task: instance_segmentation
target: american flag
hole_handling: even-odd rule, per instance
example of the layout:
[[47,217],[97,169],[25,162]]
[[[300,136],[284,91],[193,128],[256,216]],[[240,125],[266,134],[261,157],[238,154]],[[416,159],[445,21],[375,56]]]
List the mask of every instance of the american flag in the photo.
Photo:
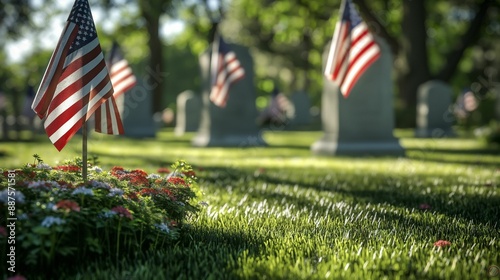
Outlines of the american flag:
[[122,134],[124,133],[122,121],[120,115],[119,109],[116,103],[116,99],[127,91],[133,88],[136,84],[136,78],[131,69],[127,61],[124,57],[117,43],[114,41],[108,60],[108,66],[109,68],[111,81],[113,85],[114,91],[113,96],[100,106],[95,115],[95,131],[108,134]]
[[114,93],[101,49],[88,1],[84,0],[76,0],[74,4],[56,48],[53,53],[33,103],[32,108],[43,121],[46,132],[50,140],[59,151],[63,149],[69,140],[82,126],[102,103]]
[[224,41],[220,35],[216,34],[216,37],[212,46],[211,68],[212,82],[212,88],[210,94],[210,100],[216,105],[220,107],[225,107],[228,97],[230,88],[233,83],[243,78],[245,74],[244,70],[237,58],[235,54]]
[[355,84],[368,67],[380,56],[380,49],[375,41],[373,36],[369,31],[367,26],[358,14],[351,0],[344,0],[341,7],[340,19],[336,24],[335,31],[331,45],[324,75],[338,85],[343,96],[347,98]]

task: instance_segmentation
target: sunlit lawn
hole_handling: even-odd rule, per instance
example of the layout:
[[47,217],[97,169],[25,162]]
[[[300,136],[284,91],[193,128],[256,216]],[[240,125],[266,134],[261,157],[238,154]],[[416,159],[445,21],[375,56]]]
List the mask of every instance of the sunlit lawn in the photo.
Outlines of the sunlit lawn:
[[[57,275],[64,278],[93,279],[213,279],[236,278],[267,279],[377,279],[385,277],[407,279],[437,278],[456,279],[473,278],[488,279],[488,267],[500,264],[500,196],[498,189],[500,182],[500,157],[498,149],[488,148],[475,139],[413,139],[409,131],[398,131],[402,144],[407,150],[407,157],[360,158],[313,156],[308,147],[321,136],[321,132],[266,132],[264,136],[270,147],[210,148],[193,148],[189,141],[193,134],[178,138],[171,131],[163,130],[156,139],[130,139],[93,134],[88,144],[89,156],[98,156],[99,165],[106,168],[118,165],[130,168],[142,168],[149,172],[168,166],[177,159],[185,159],[195,166],[208,205],[191,223],[178,243],[159,251],[118,263],[107,261],[88,262],[75,269],[58,268]],[[81,155],[80,137],[75,137],[62,152],[58,152],[43,135],[35,142],[0,142],[0,166],[4,168],[18,167],[33,160],[31,155],[36,153],[50,165]],[[452,246],[439,248],[432,244],[441,239],[450,241]],[[421,204],[430,205],[430,211],[418,209]]]

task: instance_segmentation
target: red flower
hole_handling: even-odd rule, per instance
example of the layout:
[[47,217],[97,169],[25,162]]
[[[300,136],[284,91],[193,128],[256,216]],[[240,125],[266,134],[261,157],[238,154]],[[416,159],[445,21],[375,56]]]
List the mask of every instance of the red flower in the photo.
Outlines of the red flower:
[[167,194],[171,200],[175,201],[176,199],[176,198],[172,193],[170,190],[165,188],[166,189],[162,189],[163,193]]
[[420,210],[430,210],[431,208],[432,207],[428,204],[422,203],[424,204],[420,204],[419,207]]
[[184,179],[177,177],[172,177],[167,180],[168,182],[173,184],[176,185],[186,185],[186,183]]
[[133,170],[130,172],[137,176],[143,177],[147,177],[148,175],[145,171],[139,169]]
[[0,235],[5,236],[6,238],[7,234],[7,231],[5,227],[0,226]]
[[170,173],[170,170],[166,168],[162,167],[158,169],[157,172],[161,174],[161,173],[165,173],[166,174]]
[[142,189],[138,192],[143,196],[150,195],[154,195],[158,194],[158,191],[152,188],[145,188],[143,189]]
[[137,201],[138,199],[138,197],[136,192],[132,192],[126,195],[129,199]]
[[112,167],[110,171],[111,175],[119,179],[121,178],[118,178],[122,175],[126,174],[127,172],[126,173],[123,167],[115,166],[113,167]]
[[148,178],[145,177],[141,175],[138,175],[133,173],[129,173],[120,177],[119,179],[123,181],[124,180],[128,180],[132,185],[137,186],[145,185],[149,185],[149,183]]
[[75,165],[62,165],[54,167],[55,170],[59,170],[65,172],[80,172],[80,167]]
[[129,210],[125,208],[122,206],[117,206],[113,208],[110,210],[118,214],[119,216],[129,218],[131,220],[133,219],[132,215]]
[[451,244],[451,242],[444,240],[439,240],[435,242],[434,245],[435,246],[439,247],[443,247],[450,246]]
[[179,224],[174,220],[171,220],[170,222],[170,226],[175,227]]
[[72,183],[68,182],[66,182],[61,180],[56,182],[60,185],[61,188],[74,189],[75,187]]
[[[13,171],[15,172],[16,178],[23,177],[21,176],[27,177],[32,179],[35,178],[36,174],[36,172],[32,171],[28,172],[30,173],[25,173],[24,171],[17,169]],[[3,172],[3,176],[5,176],[7,178],[10,173],[13,173],[8,171],[10,170],[8,170]],[[17,182],[17,179],[16,180]]]
[[194,171],[186,171],[188,172],[183,172],[184,175],[188,177],[196,177],[196,175]]
[[77,202],[70,200],[61,200],[54,206],[58,209],[62,209],[66,211],[67,212],[73,211],[78,212],[80,211],[80,208]]

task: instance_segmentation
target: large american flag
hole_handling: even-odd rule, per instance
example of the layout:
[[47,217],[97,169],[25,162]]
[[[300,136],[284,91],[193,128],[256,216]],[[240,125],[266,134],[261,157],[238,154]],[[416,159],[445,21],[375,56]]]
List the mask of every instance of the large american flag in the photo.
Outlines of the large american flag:
[[243,78],[245,74],[244,70],[235,54],[224,41],[220,35],[216,34],[216,37],[212,46],[211,68],[212,88],[210,94],[210,100],[216,105],[224,108],[227,102],[231,85],[235,82]]
[[347,98],[355,84],[368,67],[380,56],[380,49],[369,30],[366,24],[363,22],[351,0],[344,0],[342,4],[340,18],[336,25],[332,41],[324,74],[329,79],[338,85],[343,96]]
[[114,92],[112,97],[102,104],[95,114],[95,131],[108,134],[123,134],[124,132],[123,126],[118,106],[117,107],[116,99],[136,85],[136,78],[131,69],[127,61],[123,55],[118,44],[114,42],[108,58],[108,64],[112,85],[113,83]]
[[55,50],[53,53],[33,103],[32,108],[44,122],[44,126],[50,140],[59,151],[63,149],[69,140],[81,127],[102,103],[113,94],[113,89],[97,35],[89,5],[87,0],[76,0]]

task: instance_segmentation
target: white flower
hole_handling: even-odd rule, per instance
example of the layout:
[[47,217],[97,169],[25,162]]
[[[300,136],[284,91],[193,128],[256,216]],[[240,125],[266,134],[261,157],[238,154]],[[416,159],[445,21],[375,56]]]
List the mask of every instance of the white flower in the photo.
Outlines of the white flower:
[[172,172],[167,175],[167,179],[171,178],[172,177],[185,177],[185,174],[184,174],[180,172]]
[[80,188],[76,188],[72,193],[72,195],[75,195],[80,194],[92,196],[94,195],[92,189],[90,189],[83,187],[78,187]]
[[23,193],[19,191],[10,191],[9,193],[8,189],[4,189],[4,190],[0,192],[0,202],[1,202],[7,205],[10,197],[12,197],[10,200],[11,202],[13,198],[16,202],[16,203],[23,204],[25,201],[25,197]]
[[36,168],[39,169],[51,170],[52,169],[51,166],[42,162],[41,162],[37,164]]
[[125,193],[124,192],[122,189],[116,188],[112,188],[108,191],[110,191],[108,195],[109,196],[113,197],[116,196],[121,196]]
[[149,179],[158,179],[162,177],[161,175],[153,173],[150,174],[146,177]]
[[155,227],[159,229],[161,231],[166,233],[170,233],[170,228],[164,223],[160,224],[155,224]]
[[57,210],[57,208],[54,203],[50,202],[45,205],[45,209],[49,209],[55,211]]
[[178,204],[181,206],[185,206],[185,204],[183,202],[179,201],[177,201],[177,205]]
[[89,180],[90,186],[91,184],[93,188],[100,189],[104,189],[109,190],[111,188],[108,184],[108,183],[103,182],[94,180],[91,180],[90,182]]
[[45,217],[41,224],[41,226],[46,227],[50,227],[54,224],[60,225],[66,223],[63,219],[56,217],[50,216],[46,216],[48,217]]
[[93,180],[89,181],[89,182],[93,188],[98,188],[107,189],[109,190],[111,188],[107,183],[94,180]]
[[41,188],[49,190],[51,188],[59,188],[60,186],[57,182],[53,181],[33,181],[28,184],[28,188],[32,188],[36,189]]
[[100,214],[99,215],[100,218],[110,218],[116,215],[116,212],[112,211],[106,211]]
[[103,171],[100,167],[96,166],[94,166],[89,170],[92,171],[93,171],[97,173],[101,173]]

